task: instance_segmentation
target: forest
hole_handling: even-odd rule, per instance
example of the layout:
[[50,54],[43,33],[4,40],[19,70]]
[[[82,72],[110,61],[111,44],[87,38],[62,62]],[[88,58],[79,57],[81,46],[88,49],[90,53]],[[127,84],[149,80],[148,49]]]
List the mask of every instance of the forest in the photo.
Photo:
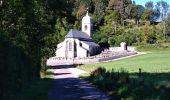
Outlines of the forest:
[[7,96],[10,97],[9,95],[15,95],[16,91],[20,91],[26,86],[30,84],[34,80],[38,80],[45,71],[46,69],[46,60],[50,57],[54,55],[54,52],[57,45],[59,43],[63,40],[65,36],[70,29],[76,29],[81,30],[81,19],[85,14],[88,7],[88,10],[93,19],[94,24],[93,29],[93,38],[96,43],[103,47],[114,46],[118,46],[120,42],[125,41],[129,45],[137,46],[140,45],[158,45],[167,47],[166,42],[170,42],[170,14],[169,16],[170,9],[169,4],[165,1],[159,1],[154,5],[152,0],[147,2],[144,6],[135,4],[135,1],[127,0],[0,0],[0,67],[0,76],[1,80],[0,85],[0,94],[1,100],[6,99]]

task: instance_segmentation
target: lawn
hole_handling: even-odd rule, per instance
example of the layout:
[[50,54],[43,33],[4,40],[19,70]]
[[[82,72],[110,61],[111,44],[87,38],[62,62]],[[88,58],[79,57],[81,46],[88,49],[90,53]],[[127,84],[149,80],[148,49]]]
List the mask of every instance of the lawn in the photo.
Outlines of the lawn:
[[126,59],[118,60],[117,61],[105,62],[93,64],[84,65],[77,67],[79,68],[87,71],[91,71],[97,68],[98,67],[103,67],[107,69],[105,70],[112,70],[110,69],[118,70],[122,69],[122,68],[127,71],[131,73],[136,72],[140,71],[139,70],[140,67],[143,73],[144,72],[155,73],[170,72],[170,50],[151,50],[146,52],[147,54],[142,55]]
[[[159,49],[151,48],[147,49],[143,48],[139,50],[141,50],[146,52],[146,54],[126,59],[118,60],[109,62],[105,62],[94,64],[90,64],[86,65],[78,66],[78,68],[91,72],[92,73],[85,76],[81,77],[86,79],[100,89],[104,91],[109,95],[116,99],[117,100],[169,100],[170,96],[170,49],[166,48],[167,49],[157,48]],[[141,73],[139,73],[139,68],[141,69]]]

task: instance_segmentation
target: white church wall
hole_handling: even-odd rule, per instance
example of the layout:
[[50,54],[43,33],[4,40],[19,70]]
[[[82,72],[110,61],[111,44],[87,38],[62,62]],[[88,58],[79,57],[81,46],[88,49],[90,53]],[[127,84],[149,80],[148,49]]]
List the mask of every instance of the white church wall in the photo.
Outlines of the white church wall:
[[64,53],[65,49],[65,46],[63,45],[62,47],[56,50],[56,56],[59,57],[65,57],[65,51]]
[[81,40],[75,39],[75,41],[77,45],[77,58],[82,58],[87,57],[87,50],[83,48],[82,49],[83,45],[80,41]]
[[82,43],[82,47],[86,48],[87,50],[91,50],[90,49],[89,45],[85,44],[87,43],[81,42]]
[[64,41],[60,43],[57,45],[56,53],[55,51],[57,57],[65,57],[65,52],[62,51],[65,51],[65,42]]
[[78,58],[82,58],[87,57],[87,51],[81,47],[79,47],[81,46],[77,47],[77,56]]
[[90,37],[91,35],[92,26],[91,28],[92,25],[89,23],[83,23],[82,26],[82,32],[83,32],[87,33]]

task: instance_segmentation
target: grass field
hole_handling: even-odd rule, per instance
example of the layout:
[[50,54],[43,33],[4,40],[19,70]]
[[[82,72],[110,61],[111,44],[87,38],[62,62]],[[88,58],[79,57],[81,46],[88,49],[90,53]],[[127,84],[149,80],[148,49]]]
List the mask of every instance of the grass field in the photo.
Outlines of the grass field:
[[[78,68],[91,72],[91,74],[88,74],[81,77],[86,79],[100,89],[104,91],[109,95],[118,100],[169,100],[170,96],[170,49],[166,48],[154,48],[151,47],[147,48],[141,48],[140,50],[144,52],[145,50],[146,54],[126,59],[119,60],[115,61],[93,64],[78,66]],[[140,68],[142,73],[139,73],[139,68]]]
[[134,72],[138,72],[140,67],[142,71],[142,72],[157,73],[170,72],[170,50],[168,49],[164,50],[160,49],[162,50],[152,50],[146,51],[147,54],[142,55],[126,59],[119,60],[115,61],[99,63],[95,64],[84,65],[77,67],[79,68],[87,71],[91,71],[97,68],[98,67],[103,67],[107,69],[105,70],[112,70],[110,69],[118,70],[122,69],[122,68],[127,71],[131,73]]

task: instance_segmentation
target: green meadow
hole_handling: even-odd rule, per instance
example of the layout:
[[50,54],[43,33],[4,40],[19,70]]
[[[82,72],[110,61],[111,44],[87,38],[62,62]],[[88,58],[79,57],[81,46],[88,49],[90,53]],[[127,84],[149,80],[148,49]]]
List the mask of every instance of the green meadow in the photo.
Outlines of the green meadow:
[[[146,52],[146,54],[125,59],[107,62],[78,66],[78,69],[79,68],[87,71],[91,73],[83,76],[81,77],[87,80],[100,89],[104,91],[109,95],[116,99],[117,100],[169,100],[170,96],[170,49],[166,48],[154,48],[150,47],[148,48],[140,48],[141,53],[142,52]],[[141,69],[141,71],[138,70]]]
[[[142,72],[157,73],[159,73],[170,72],[170,50],[168,49],[164,49],[166,50],[150,50],[144,51],[147,53],[145,54],[133,57],[126,59],[119,60],[107,62],[103,62],[94,64],[83,65],[78,67],[79,68],[87,71],[91,71],[97,68],[98,67],[103,67],[107,69],[105,70],[109,70],[113,69],[119,71],[117,70],[123,69],[131,73],[136,72],[138,72],[140,67]],[[142,52],[144,52],[143,49]]]

